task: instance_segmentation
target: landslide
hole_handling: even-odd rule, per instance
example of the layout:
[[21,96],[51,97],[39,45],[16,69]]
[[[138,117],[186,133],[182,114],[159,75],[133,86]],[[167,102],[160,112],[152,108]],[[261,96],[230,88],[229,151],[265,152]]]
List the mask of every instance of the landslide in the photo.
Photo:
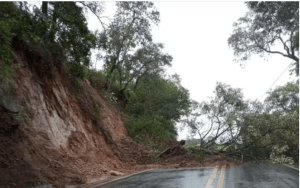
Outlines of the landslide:
[[67,74],[61,62],[54,56],[45,57],[36,51],[24,46],[20,47],[21,41],[14,41],[15,58],[14,63],[19,64],[21,68],[16,71],[14,80],[11,85],[4,84],[0,85],[0,182],[1,187],[27,187],[45,184],[51,184],[55,187],[61,187],[65,185],[86,183],[106,179],[114,175],[113,171],[128,173],[148,167],[142,165],[151,162],[151,148],[144,146],[137,145],[130,136],[121,116],[117,109],[106,102],[100,92],[91,87],[87,80],[79,82],[80,87],[74,90],[67,78]]
[[138,145],[131,137],[117,108],[109,104],[103,96],[102,89],[106,87],[105,83],[95,90],[87,80],[78,81],[76,88],[68,76],[66,69],[60,59],[52,55],[45,56],[35,49],[22,45],[22,41],[14,40],[13,47],[15,54],[14,64],[19,64],[20,68],[16,70],[12,84],[0,84],[0,187],[6,188],[11,187],[28,187],[46,184],[51,184],[55,187],[88,183],[108,179],[114,176],[152,168],[198,167],[227,164],[236,164],[240,162],[222,156],[208,156],[204,163],[199,163],[197,155],[189,155],[183,146],[176,141],[171,141],[167,144],[170,149],[160,158],[154,156],[159,152],[150,147]]

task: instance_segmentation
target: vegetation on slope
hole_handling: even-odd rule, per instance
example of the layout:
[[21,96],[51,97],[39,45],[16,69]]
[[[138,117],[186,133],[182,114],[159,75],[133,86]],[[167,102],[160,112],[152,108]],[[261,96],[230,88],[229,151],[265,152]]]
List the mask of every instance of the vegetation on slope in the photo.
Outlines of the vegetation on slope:
[[[113,19],[106,25],[102,20],[104,4],[99,2],[43,2],[40,7],[32,6],[25,2],[0,2],[0,77],[1,87],[6,88],[13,80],[15,70],[21,67],[16,62],[14,53],[19,50],[23,50],[30,61],[30,65],[43,80],[51,79],[51,70],[52,66],[58,66],[68,79],[69,85],[83,102],[81,82],[88,80],[91,86],[98,90],[105,98],[119,109],[133,137],[139,142],[156,147],[167,139],[175,139],[177,135],[175,124],[181,122],[190,128],[192,133],[200,135],[200,144],[203,149],[210,149],[216,141],[222,142],[224,147],[234,144],[243,144],[239,152],[257,148],[272,148],[271,158],[275,161],[281,161],[282,155],[297,159],[298,139],[298,131],[299,107],[299,82],[289,83],[270,92],[265,102],[249,101],[244,99],[241,89],[235,88],[223,83],[217,83],[215,94],[210,101],[205,101],[198,103],[190,99],[189,93],[180,83],[180,77],[176,74],[171,76],[166,75],[166,67],[171,66],[172,56],[163,51],[164,45],[160,43],[153,43],[151,31],[152,26],[158,25],[160,20],[159,13],[152,2],[116,2],[117,10]],[[295,67],[292,71],[298,75],[299,60],[297,55],[299,43],[298,21],[299,13],[295,8],[294,3],[269,2],[258,4],[247,2],[250,12],[236,24],[234,32],[228,41],[239,61],[248,59],[251,53],[263,55],[267,53],[277,53],[268,48],[277,40],[281,40],[287,53],[282,55],[295,61]],[[94,32],[88,31],[86,15],[86,11],[91,11],[100,20],[101,30]],[[101,118],[101,106],[94,104],[82,103],[94,119]],[[104,63],[103,70],[92,69],[91,50],[98,51],[97,58]],[[278,17],[277,22],[268,22],[272,16]],[[287,41],[283,42],[282,35],[288,36]],[[248,152],[255,158],[254,152]],[[200,114],[203,119],[199,121]]]

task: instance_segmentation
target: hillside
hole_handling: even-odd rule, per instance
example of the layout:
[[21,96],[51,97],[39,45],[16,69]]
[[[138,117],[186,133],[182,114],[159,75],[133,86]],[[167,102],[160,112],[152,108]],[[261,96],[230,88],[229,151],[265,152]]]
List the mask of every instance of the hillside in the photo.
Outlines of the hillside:
[[[148,160],[144,157],[139,157],[139,150],[143,146],[136,146],[129,134],[121,116],[115,108],[107,103],[100,94],[90,86],[88,82],[81,82],[83,88],[79,97],[72,93],[67,85],[65,76],[58,66],[53,66],[49,74],[41,76],[39,67],[35,67],[30,59],[32,54],[25,50],[26,51],[18,51],[14,62],[20,64],[21,68],[16,71],[16,76],[11,86],[1,85],[1,103],[0,132],[1,144],[0,157],[1,165],[0,182],[6,187],[26,187],[40,183],[52,183],[56,185],[84,183],[96,179],[104,179],[111,176],[109,171],[114,170],[124,173],[136,171],[135,164],[142,163],[139,159]],[[95,117],[84,108],[98,103],[101,107],[100,117]],[[18,122],[13,117],[17,114],[22,115]],[[43,58],[38,63],[43,64]],[[8,86],[13,92],[9,92]]]
[[189,154],[177,141],[169,141],[166,146],[171,149],[159,159],[154,158],[158,151],[148,146],[138,145],[130,135],[121,115],[116,107],[109,104],[104,98],[101,91],[94,89],[87,80],[80,82],[81,91],[77,91],[70,86],[62,67],[58,64],[53,64],[51,71],[43,75],[39,66],[44,62],[43,57],[38,58],[41,64],[36,64],[29,60],[39,56],[25,49],[16,51],[15,63],[17,63],[22,67],[16,70],[15,78],[11,85],[1,85],[0,122],[0,160],[1,166],[0,177],[1,187],[27,187],[46,184],[51,184],[55,187],[88,183],[107,179],[111,177],[151,168],[171,168],[188,167],[211,166],[226,162],[234,164],[233,160],[218,156],[213,156],[200,163],[197,155]]

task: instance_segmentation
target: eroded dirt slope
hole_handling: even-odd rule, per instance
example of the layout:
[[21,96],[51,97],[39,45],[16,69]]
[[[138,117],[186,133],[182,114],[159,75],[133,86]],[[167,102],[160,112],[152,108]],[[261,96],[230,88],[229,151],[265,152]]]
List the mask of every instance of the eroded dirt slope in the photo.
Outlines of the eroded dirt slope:
[[[82,183],[104,179],[111,176],[110,171],[113,170],[120,172],[127,173],[136,170],[133,166],[140,163],[143,153],[139,153],[141,146],[137,146],[129,135],[121,116],[116,109],[108,104],[97,91],[90,87],[88,82],[82,83],[82,90],[80,96],[84,96],[87,101],[86,105],[90,105],[91,101],[101,105],[101,117],[97,120],[85,111],[82,104],[69,89],[66,85],[64,74],[57,67],[53,66],[51,70],[51,78],[41,78],[38,73],[39,69],[33,69],[29,59],[23,52],[19,52],[16,61],[23,67],[17,71],[14,86],[15,90],[13,100],[9,100],[2,104],[0,120],[0,129],[1,144],[0,151],[0,181],[1,187],[26,187],[46,183],[50,183],[57,187],[67,184],[75,184]],[[15,111],[26,108],[30,109],[30,117],[27,123],[20,124],[16,124],[14,131],[7,132],[5,128],[8,125],[12,127],[15,123],[12,117]]]

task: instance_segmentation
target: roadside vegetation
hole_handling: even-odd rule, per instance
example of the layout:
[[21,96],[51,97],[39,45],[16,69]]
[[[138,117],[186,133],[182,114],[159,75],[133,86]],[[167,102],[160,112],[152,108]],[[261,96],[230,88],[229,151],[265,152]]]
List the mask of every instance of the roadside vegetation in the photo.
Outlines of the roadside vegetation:
[[[214,94],[209,101],[204,101],[194,106],[193,111],[183,122],[184,126],[190,127],[191,135],[199,134],[199,149],[210,154],[218,154],[223,153],[247,161],[268,160],[278,163],[299,163],[299,82],[298,78],[299,72],[299,15],[298,2],[245,2],[249,9],[245,16],[240,18],[234,25],[234,30],[232,35],[228,39],[229,46],[233,49],[236,61],[242,65],[250,59],[251,55],[258,54],[261,58],[271,54],[279,54],[291,60],[294,67],[290,69],[290,73],[296,75],[295,81],[290,82],[269,91],[263,103],[258,100],[245,100],[241,89],[232,87],[224,83],[218,82],[214,90]],[[272,48],[275,43],[282,45],[284,52],[280,52]]]
[[[27,58],[31,58],[30,66],[42,79],[51,79],[51,68],[57,66],[66,76],[67,82],[74,93],[94,119],[103,119],[102,108],[99,104],[90,105],[83,93],[83,83],[88,83],[100,93],[106,100],[120,111],[132,137],[140,144],[148,145],[160,151],[165,149],[167,140],[176,139],[177,135],[176,124],[180,123],[191,130],[191,135],[197,134],[200,138],[197,144],[192,143],[190,151],[198,155],[199,162],[203,163],[207,155],[224,153],[228,155],[246,160],[269,160],[281,163],[288,163],[299,162],[299,81],[290,82],[285,85],[269,91],[264,102],[245,100],[241,89],[232,87],[225,83],[218,82],[213,95],[209,101],[196,102],[190,98],[189,91],[181,85],[181,80],[179,74],[167,75],[166,68],[172,65],[172,56],[164,51],[164,45],[160,43],[154,43],[152,39],[151,28],[158,25],[160,20],[160,14],[152,2],[116,2],[117,8],[114,18],[107,23],[104,22],[105,16],[103,15],[105,4],[101,2],[45,2],[39,7],[23,2],[0,2],[0,89],[12,83],[16,71],[20,66],[15,59],[15,52],[22,50]],[[251,54],[258,54],[262,56],[273,53],[277,53],[292,60],[294,67],[290,71],[299,76],[299,15],[299,2],[266,2],[258,4],[254,2],[247,2],[250,11],[235,24],[235,29],[228,40],[228,44],[234,51],[238,62],[249,59]],[[88,30],[86,12],[92,12],[99,20],[99,31],[93,32]],[[92,50],[97,52],[97,61],[103,61],[103,67],[100,71],[93,68],[95,62],[92,62]],[[279,41],[284,47],[286,54],[275,52],[271,48],[275,41]],[[30,110],[20,111],[20,122],[27,123],[30,117]],[[272,17],[276,17],[278,21],[270,22]],[[4,104],[0,103],[1,108],[5,108]]]
[[[1,2],[0,12],[1,66],[1,86],[12,83],[16,69],[21,68],[15,59],[16,51],[23,51],[30,62],[30,67],[35,70],[41,79],[45,81],[52,78],[51,69],[56,65],[66,76],[66,81],[85,111],[89,113],[93,119],[98,120],[103,118],[101,105],[97,104],[84,93],[86,81],[102,95],[110,104],[115,106],[120,111],[133,138],[140,143],[163,149],[166,140],[176,139],[177,131],[175,126],[182,116],[188,113],[190,106],[189,92],[181,86],[179,75],[166,75],[165,67],[171,66],[172,56],[164,52],[164,44],[152,42],[151,27],[159,24],[159,13],[152,2],[117,2],[117,9],[115,17],[108,24],[104,24],[102,16],[105,3],[99,2],[42,2],[41,7],[25,2]],[[86,16],[87,10],[99,18],[99,31],[94,32],[88,31]],[[102,70],[93,69],[93,63],[91,59],[91,50],[98,51],[97,59],[105,64]],[[30,117],[27,111],[21,111],[20,120],[26,123]]]

